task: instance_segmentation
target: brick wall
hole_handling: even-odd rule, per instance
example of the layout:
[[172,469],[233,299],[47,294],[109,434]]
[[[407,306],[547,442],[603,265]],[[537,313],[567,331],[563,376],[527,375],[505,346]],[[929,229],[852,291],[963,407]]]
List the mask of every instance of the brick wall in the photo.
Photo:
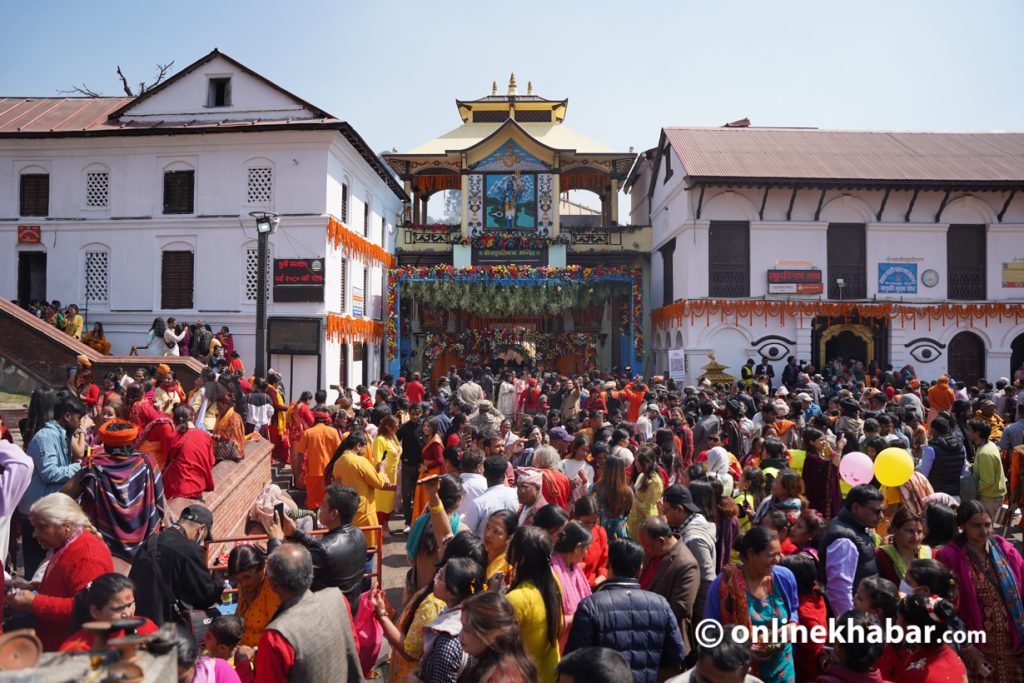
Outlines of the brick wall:
[[217,464],[213,470],[214,491],[206,493],[201,501],[179,498],[168,501],[168,509],[171,517],[176,520],[183,509],[193,502],[201,503],[210,509],[214,517],[213,539],[243,535],[247,514],[257,496],[271,480],[271,466],[272,444],[267,440],[261,439],[246,443],[245,459],[237,463],[225,461]]

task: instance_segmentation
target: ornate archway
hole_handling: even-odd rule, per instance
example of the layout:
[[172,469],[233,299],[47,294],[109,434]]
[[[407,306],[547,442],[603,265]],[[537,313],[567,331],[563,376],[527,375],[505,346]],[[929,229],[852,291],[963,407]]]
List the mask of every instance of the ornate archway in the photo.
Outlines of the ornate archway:
[[[842,356],[845,360],[852,357],[863,362],[866,367],[875,357],[875,343],[873,331],[865,325],[855,324],[843,324],[831,326],[823,332],[819,341],[819,358],[821,362],[826,363],[837,355]],[[860,349],[863,349],[863,357],[858,357]]]

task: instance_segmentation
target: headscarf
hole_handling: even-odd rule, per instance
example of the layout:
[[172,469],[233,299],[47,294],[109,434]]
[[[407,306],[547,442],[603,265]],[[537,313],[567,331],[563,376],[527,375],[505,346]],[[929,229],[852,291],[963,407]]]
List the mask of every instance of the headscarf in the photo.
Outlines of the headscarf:
[[707,460],[707,471],[709,478],[717,479],[723,483],[723,496],[731,496],[734,484],[733,478],[730,472],[730,467],[729,452],[723,447],[718,446],[713,448],[708,451]]

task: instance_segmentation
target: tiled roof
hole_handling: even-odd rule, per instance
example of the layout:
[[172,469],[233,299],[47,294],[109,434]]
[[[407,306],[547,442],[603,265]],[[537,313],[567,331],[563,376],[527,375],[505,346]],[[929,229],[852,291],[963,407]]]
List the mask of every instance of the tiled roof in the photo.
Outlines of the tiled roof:
[[741,128],[664,128],[664,134],[682,163],[686,174],[694,180],[707,179],[818,181],[862,181],[924,183],[1018,183],[1024,181],[1024,133],[1008,132],[977,133],[877,132],[807,129]]

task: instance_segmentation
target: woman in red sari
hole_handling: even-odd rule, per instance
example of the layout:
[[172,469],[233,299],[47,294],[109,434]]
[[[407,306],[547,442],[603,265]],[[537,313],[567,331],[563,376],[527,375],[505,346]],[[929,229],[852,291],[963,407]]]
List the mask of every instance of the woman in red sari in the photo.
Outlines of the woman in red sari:
[[302,466],[301,460],[297,458],[296,447],[306,430],[312,427],[314,423],[314,417],[309,404],[313,397],[312,391],[302,391],[298,400],[289,406],[286,416],[286,423],[288,428],[289,451],[294,471],[302,471]]
[[189,426],[191,418],[191,409],[186,406],[180,405],[174,408],[173,416],[176,429],[176,438],[168,453],[168,461],[163,473],[164,489],[166,501],[179,497],[197,499],[201,497],[203,493],[214,489],[214,482],[212,472],[215,462],[211,435],[200,429]]
[[[436,419],[430,419],[424,422],[422,429],[427,440],[422,450],[422,463],[420,467],[420,475],[418,481],[430,476],[444,474],[443,446],[440,433],[439,425]],[[427,504],[428,494],[418,482],[415,490],[413,516],[418,517],[424,510]]]
[[175,434],[174,425],[171,417],[156,409],[150,399],[143,398],[143,387],[135,383],[127,389],[126,398],[130,406],[127,419],[139,428],[139,434],[134,443],[134,448],[141,453],[151,455],[156,465],[161,471],[165,468],[168,453],[174,442]]

